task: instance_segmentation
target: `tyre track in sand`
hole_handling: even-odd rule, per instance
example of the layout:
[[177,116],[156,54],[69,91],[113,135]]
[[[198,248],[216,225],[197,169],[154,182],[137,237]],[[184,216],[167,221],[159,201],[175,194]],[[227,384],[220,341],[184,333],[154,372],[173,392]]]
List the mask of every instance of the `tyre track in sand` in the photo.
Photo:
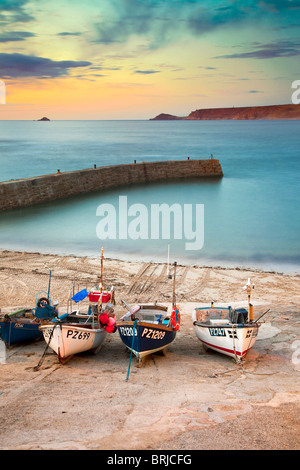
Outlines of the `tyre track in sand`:
[[[202,278],[195,283],[190,290],[186,292],[183,296],[183,299],[185,300],[192,301],[191,297],[192,297],[196,294],[200,294],[207,285],[209,279],[213,271],[213,269],[209,267],[207,267],[204,272]],[[197,299],[198,301],[198,295],[197,297],[196,301]]]
[[[154,265],[145,263],[139,271],[129,288],[127,293],[131,298],[130,300],[137,302],[150,302],[168,300],[172,298],[173,286],[173,269],[169,270],[172,276],[171,280],[168,276],[168,268],[167,264],[159,265]],[[176,286],[183,284],[185,281],[189,268],[184,266],[177,267],[176,278]]]

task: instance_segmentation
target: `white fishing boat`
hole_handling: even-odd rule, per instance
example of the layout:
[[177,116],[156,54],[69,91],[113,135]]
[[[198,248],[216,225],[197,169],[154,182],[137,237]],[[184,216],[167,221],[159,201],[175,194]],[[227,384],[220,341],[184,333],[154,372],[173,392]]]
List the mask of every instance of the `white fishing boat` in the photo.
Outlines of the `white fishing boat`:
[[40,329],[48,346],[57,354],[60,361],[62,363],[69,359],[75,354],[81,353],[86,351],[90,351],[96,353],[99,351],[106,337],[107,333],[104,327],[100,327],[99,322],[89,321],[87,315],[70,314],[61,321],[53,321],[45,325],[41,325]]
[[102,247],[101,260],[101,267],[100,284],[89,292],[85,289],[74,295],[68,300],[74,300],[76,303],[81,302],[87,297],[89,298],[87,313],[80,312],[80,309],[74,312],[65,314],[54,319],[47,323],[40,326],[42,333],[47,344],[58,356],[61,363],[63,363],[70,359],[73,355],[89,351],[95,354],[100,350],[108,333],[114,333],[116,330],[116,319],[112,305],[108,300],[113,300],[114,293],[113,288],[109,291],[104,289],[102,281],[103,273],[103,249]]
[[210,349],[234,358],[236,362],[240,362],[254,345],[256,341],[261,323],[257,322],[261,317],[254,321],[253,318],[253,307],[250,301],[250,297],[252,286],[249,278],[248,282],[244,288],[248,294],[248,310],[244,308],[220,307],[216,307],[213,302],[207,307],[195,308],[192,315],[193,323],[196,335],[202,343],[205,349]]

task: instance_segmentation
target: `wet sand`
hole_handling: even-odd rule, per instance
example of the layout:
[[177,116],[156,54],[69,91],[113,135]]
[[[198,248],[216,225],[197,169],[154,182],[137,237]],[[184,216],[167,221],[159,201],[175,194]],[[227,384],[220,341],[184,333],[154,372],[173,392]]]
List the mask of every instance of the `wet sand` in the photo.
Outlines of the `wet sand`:
[[[117,332],[108,336],[103,347],[97,355],[86,353],[75,356],[64,365],[59,364],[57,357],[49,348],[39,371],[34,370],[44,352],[46,344],[43,340],[0,350],[0,450],[35,449],[138,450],[267,449],[300,449],[300,300],[299,277],[248,270],[177,266],[176,293],[181,312],[181,327],[174,342],[167,350],[166,356],[158,354],[147,357],[142,368],[137,368],[133,359],[128,382],[126,378],[129,362],[129,353],[121,341]],[[21,307],[34,307],[36,293],[48,290],[49,269],[52,273],[50,296],[52,300],[58,300],[62,314],[65,310],[73,280],[77,289],[90,288],[96,284],[100,271],[100,260],[96,259],[1,251],[0,256],[0,306],[3,314]],[[193,308],[213,301],[217,304],[247,306],[247,299],[243,288],[249,276],[255,285],[252,297],[255,318],[270,308],[260,329],[258,339],[242,365],[236,365],[231,358],[212,352],[205,352],[194,332],[191,316]],[[167,266],[163,264],[126,262],[106,258],[104,265],[104,283],[116,289],[115,312],[118,318],[126,312],[121,305],[121,297],[131,304],[156,300],[166,305],[172,305],[172,281],[167,278]]]

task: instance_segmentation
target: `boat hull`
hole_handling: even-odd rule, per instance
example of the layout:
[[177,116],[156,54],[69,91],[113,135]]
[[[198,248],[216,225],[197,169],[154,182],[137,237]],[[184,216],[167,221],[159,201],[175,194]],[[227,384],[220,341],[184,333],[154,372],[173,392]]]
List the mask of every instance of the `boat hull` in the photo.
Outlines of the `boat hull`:
[[40,324],[36,322],[23,319],[17,319],[15,320],[11,319],[8,321],[4,320],[0,322],[0,338],[5,342],[7,346],[13,345],[18,343],[29,342],[42,337],[42,333],[39,329]]
[[153,353],[163,350],[175,340],[176,332],[173,328],[167,326],[154,324],[150,322],[138,322],[134,325],[135,322],[131,321],[122,321],[117,323],[117,328],[121,339],[127,348],[133,352],[138,359],[142,359],[146,356]]
[[72,324],[55,323],[41,326],[40,328],[46,342],[49,346],[58,356],[60,361],[64,362],[71,357],[76,354],[88,351],[98,352],[100,349],[106,337],[107,333],[103,328],[90,328],[86,326],[80,326]]
[[247,353],[255,344],[260,324],[251,323],[240,325],[236,324],[222,325],[224,324],[207,325],[194,323],[194,327],[196,335],[203,344],[206,349],[210,349],[239,360],[243,359]]

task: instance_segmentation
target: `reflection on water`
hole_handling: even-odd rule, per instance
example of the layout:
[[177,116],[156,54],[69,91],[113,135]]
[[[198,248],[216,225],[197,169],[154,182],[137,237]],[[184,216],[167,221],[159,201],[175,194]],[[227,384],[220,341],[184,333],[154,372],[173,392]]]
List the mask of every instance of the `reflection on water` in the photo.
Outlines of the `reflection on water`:
[[[190,180],[121,187],[115,189],[7,212],[0,214],[0,249],[87,256],[94,256],[103,245],[107,257],[145,261],[165,262],[169,243],[173,260],[183,264],[231,267],[250,267],[300,273],[300,193],[298,184],[300,168],[299,149],[300,138],[299,121],[260,121],[54,121],[42,127],[39,122],[19,121],[2,121],[0,131],[0,180],[52,173],[58,168],[62,171],[91,168],[94,163],[98,166],[138,162],[204,158],[212,154],[220,160],[225,175],[220,181]],[[186,249],[187,235],[196,230],[197,218],[192,214],[190,225],[184,223],[184,205],[193,204],[193,214],[195,214],[195,204],[204,205],[204,224],[200,224],[200,230],[204,229],[204,246],[200,249]],[[162,223],[169,219],[160,217],[160,225],[153,223],[158,238],[151,235],[152,223],[151,208],[165,203],[171,208],[174,204],[181,205],[183,217],[170,216],[170,235],[164,239],[162,234]],[[116,228],[116,238],[99,235],[100,214],[96,211],[107,203],[116,211],[113,223]],[[128,210],[120,210],[119,196],[127,196]],[[118,223],[127,215],[128,233],[121,231]],[[141,221],[138,210],[147,215]],[[183,235],[182,239],[178,234],[178,229]]]
[[5,343],[1,340],[0,341],[0,364],[6,364],[6,347]]

